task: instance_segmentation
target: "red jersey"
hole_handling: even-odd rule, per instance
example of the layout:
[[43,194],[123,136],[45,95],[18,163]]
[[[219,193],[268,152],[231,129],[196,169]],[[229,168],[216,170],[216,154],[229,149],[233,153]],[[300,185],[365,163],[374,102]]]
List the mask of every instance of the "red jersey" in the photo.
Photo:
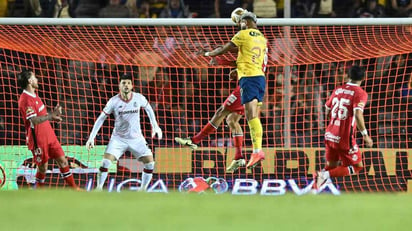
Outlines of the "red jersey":
[[355,110],[363,110],[366,104],[368,97],[367,93],[360,87],[352,83],[348,83],[335,89],[325,105],[330,111],[330,122],[326,130],[325,136],[325,140],[331,148],[344,150],[348,150],[355,146],[356,142],[353,135],[356,133],[356,123],[354,114]]
[[[32,94],[24,90],[20,97],[18,102],[20,114],[23,116],[26,133],[26,141],[29,150],[33,150],[37,147],[44,147],[54,143],[58,141],[53,129],[48,121],[35,125],[31,124],[30,118],[47,115],[47,110],[45,106],[41,100],[36,94]],[[35,134],[35,139],[33,139],[33,129]]]

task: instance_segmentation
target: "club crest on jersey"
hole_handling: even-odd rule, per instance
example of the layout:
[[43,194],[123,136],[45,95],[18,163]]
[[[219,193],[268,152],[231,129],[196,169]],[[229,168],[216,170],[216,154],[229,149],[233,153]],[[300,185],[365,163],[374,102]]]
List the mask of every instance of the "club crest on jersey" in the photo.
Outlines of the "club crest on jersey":
[[134,102],[133,106],[136,107],[138,107],[137,102]]

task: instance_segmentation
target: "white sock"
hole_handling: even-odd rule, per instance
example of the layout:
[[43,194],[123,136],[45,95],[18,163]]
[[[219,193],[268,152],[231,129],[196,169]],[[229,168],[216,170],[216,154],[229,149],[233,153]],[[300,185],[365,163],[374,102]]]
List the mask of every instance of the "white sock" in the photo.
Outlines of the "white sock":
[[103,159],[102,162],[101,168],[100,168],[99,171],[97,179],[97,187],[98,189],[102,189],[104,184],[106,180],[108,175],[108,171],[101,171],[101,169],[102,168],[108,169],[109,168],[111,164],[111,160],[107,159]]
[[144,167],[141,178],[141,190],[142,190],[146,191],[151,180],[153,175],[152,173],[153,171],[155,162],[150,162],[146,164],[144,164]]

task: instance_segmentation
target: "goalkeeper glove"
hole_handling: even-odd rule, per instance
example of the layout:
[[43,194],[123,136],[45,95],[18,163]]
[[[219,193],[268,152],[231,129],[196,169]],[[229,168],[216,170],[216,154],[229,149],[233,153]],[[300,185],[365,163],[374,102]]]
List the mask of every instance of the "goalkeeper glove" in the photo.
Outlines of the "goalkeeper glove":
[[162,139],[162,131],[160,127],[158,126],[154,126],[156,127],[152,127],[152,138],[154,138],[157,134],[158,139]]
[[88,140],[86,143],[86,147],[89,152],[90,150],[90,149],[94,148],[94,140]]

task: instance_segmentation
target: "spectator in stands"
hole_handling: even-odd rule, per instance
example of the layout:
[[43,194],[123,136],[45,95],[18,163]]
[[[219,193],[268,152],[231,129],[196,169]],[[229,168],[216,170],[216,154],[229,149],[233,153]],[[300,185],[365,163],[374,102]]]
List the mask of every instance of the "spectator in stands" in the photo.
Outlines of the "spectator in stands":
[[152,18],[154,17],[151,12],[150,9],[150,1],[148,0],[143,0],[141,4],[139,8],[138,6],[137,12],[137,16],[135,17],[142,18]]
[[385,10],[383,5],[378,4],[377,0],[366,0],[364,4],[356,10],[354,17],[363,18],[374,18],[385,17]]
[[9,1],[7,0],[2,0],[4,1],[0,1],[0,17],[4,17],[8,16],[8,11]]
[[100,10],[104,5],[102,1],[96,0],[78,0],[77,4],[73,4],[75,8],[71,10],[72,14],[71,16],[73,17],[80,18],[97,18]]
[[242,0],[215,0],[214,4],[215,10],[215,17],[218,18],[230,18],[231,16],[231,12],[235,9],[239,7],[243,7],[242,2]]
[[[59,14],[62,6],[61,1],[55,0],[38,0],[37,3],[38,2],[40,6],[40,17],[54,18],[58,17]],[[30,2],[36,2],[35,0]]]
[[324,18],[335,17],[336,15],[333,9],[334,1],[332,0],[318,0],[313,4],[315,4],[315,8],[313,13],[313,17],[320,18]]
[[189,15],[189,10],[187,5],[186,7],[183,0],[168,0],[168,3],[166,7],[164,8],[159,17],[162,18],[187,18]]
[[397,17],[405,17],[409,16],[409,15],[412,10],[412,0],[391,0],[391,15]]
[[34,12],[30,2],[29,0],[17,0],[13,1],[9,1],[8,4],[9,9],[7,15],[10,17],[32,17],[36,16],[35,12]]
[[[124,5],[128,8],[129,12],[129,16],[132,18],[138,18],[139,16],[139,7],[137,5],[137,1],[139,0],[123,0],[123,2],[125,1]],[[149,6],[148,1],[145,1],[147,2],[147,6],[148,4]]]
[[99,13],[99,17],[102,18],[129,18],[130,16],[130,12],[129,10],[125,5],[121,4],[121,0],[110,0],[109,4],[105,7],[100,10]]
[[254,0],[253,3],[253,11],[258,17],[265,18],[273,18],[277,17],[277,13],[276,2],[275,0]]
[[311,0],[296,0],[292,6],[292,17],[295,18],[309,18],[313,16],[315,10],[316,4]]
[[196,18],[208,18],[213,16],[214,12],[214,6],[215,5],[211,4],[211,0],[185,0],[186,5],[188,5],[191,12],[191,17]]
[[165,0],[150,0],[150,13],[152,16],[152,18],[158,18],[163,10],[165,9],[167,5],[167,1]]

